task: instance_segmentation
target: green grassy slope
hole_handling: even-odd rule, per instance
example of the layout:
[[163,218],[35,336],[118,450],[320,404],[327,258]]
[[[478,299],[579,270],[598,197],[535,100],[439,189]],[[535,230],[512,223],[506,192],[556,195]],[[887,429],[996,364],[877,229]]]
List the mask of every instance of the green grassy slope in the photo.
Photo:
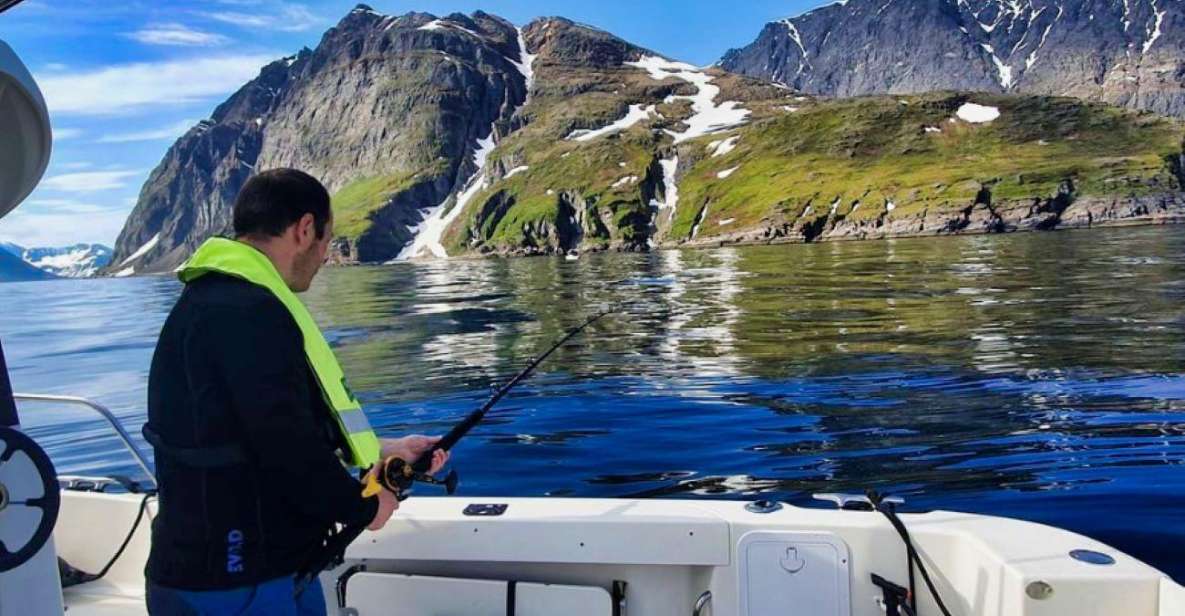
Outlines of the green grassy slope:
[[[1062,98],[951,93],[825,101],[803,99],[779,91],[777,101],[763,92],[745,105],[755,111],[752,123],[675,146],[662,128],[675,128],[688,111],[675,105],[660,106],[664,117],[654,117],[618,134],[586,142],[563,139],[575,127],[601,126],[626,113],[622,96],[615,107],[598,93],[533,101],[532,124],[505,139],[495,153],[505,171],[525,164],[529,169],[493,183],[475,198],[446,236],[451,254],[469,251],[509,254],[555,252],[565,249],[639,248],[651,241],[668,244],[728,234],[761,227],[769,221],[843,217],[846,221],[889,220],[969,207],[986,187],[995,202],[1049,199],[1070,181],[1075,197],[1098,196],[1130,197],[1180,190],[1179,163],[1185,129],[1175,120]],[[663,184],[657,161],[676,152],[680,155],[679,201],[669,227],[650,224],[655,211],[650,203]],[[979,125],[953,118],[965,101],[1000,108],[1000,118]],[[724,156],[712,156],[711,142],[736,136],[736,148]]]
[[[974,202],[982,186],[990,189],[993,200],[1024,200],[1054,196],[1064,181],[1072,181],[1077,196],[1130,196],[1181,189],[1169,160],[1181,154],[1183,130],[1179,121],[1069,99],[945,93],[911,97],[882,97],[813,103],[733,132],[739,138],[736,149],[726,156],[701,158],[680,181],[680,207],[670,237],[688,238],[703,204],[709,207],[698,236],[752,226],[776,212],[794,220],[811,206],[810,216],[823,216],[838,199],[837,214],[857,219],[887,215],[889,219],[910,216],[927,209],[962,208]],[[1001,118],[984,125],[952,120],[958,107],[968,101],[1000,108]],[[722,180],[717,173],[736,167],[732,174]],[[735,221],[722,227],[719,221]]]

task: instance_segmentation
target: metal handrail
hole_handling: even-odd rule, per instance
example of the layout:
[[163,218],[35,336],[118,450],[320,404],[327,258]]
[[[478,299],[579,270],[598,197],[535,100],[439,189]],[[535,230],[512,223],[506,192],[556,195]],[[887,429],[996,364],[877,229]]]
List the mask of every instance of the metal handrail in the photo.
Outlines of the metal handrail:
[[70,404],[86,407],[98,413],[111,425],[126,448],[155,487],[157,486],[155,475],[145,456],[135,444],[112,412],[104,406],[96,402],[81,397],[35,394],[22,394],[18,393],[13,395],[16,401],[35,402],[48,402]]

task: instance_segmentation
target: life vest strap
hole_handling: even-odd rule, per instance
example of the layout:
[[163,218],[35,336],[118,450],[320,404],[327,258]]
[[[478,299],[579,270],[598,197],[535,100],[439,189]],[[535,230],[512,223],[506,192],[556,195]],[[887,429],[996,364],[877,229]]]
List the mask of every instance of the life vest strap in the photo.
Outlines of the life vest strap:
[[251,459],[240,445],[231,444],[205,447],[180,447],[167,444],[156,431],[146,423],[142,428],[142,432],[147,442],[154,447],[157,455],[161,455],[171,461],[187,467],[205,470],[219,469],[246,465],[250,463]]

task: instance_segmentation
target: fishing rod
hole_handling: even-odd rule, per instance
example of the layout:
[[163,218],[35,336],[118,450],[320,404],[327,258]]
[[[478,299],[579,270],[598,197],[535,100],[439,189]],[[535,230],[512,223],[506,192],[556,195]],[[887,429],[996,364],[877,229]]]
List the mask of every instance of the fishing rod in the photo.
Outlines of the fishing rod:
[[417,481],[432,484],[444,485],[449,495],[455,493],[458,481],[456,471],[451,471],[442,481],[428,474],[436,451],[449,451],[465,436],[484,419],[485,415],[515,386],[530,376],[541,363],[570,340],[596,321],[608,314],[606,310],[594,316],[570,331],[494,393],[489,400],[457,424],[435,444],[413,461],[409,462],[395,456],[390,457],[381,462],[378,471],[368,474],[363,496],[374,496],[384,487],[394,493],[401,502],[409,496],[412,485]]
[[[382,461],[366,477],[362,494],[367,497],[376,495],[383,489],[389,489],[401,502],[410,496],[412,486],[417,482],[444,486],[448,495],[454,494],[458,484],[458,477],[455,470],[450,471],[443,480],[429,475],[435,451],[449,451],[465,436],[484,419],[485,415],[513,388],[532,374],[547,358],[588,327],[611,312],[607,310],[594,315],[567,333],[500,388],[480,407],[464,418],[436,443],[412,462],[406,461],[396,456],[392,456]],[[365,530],[366,524],[345,526],[327,541],[322,551],[297,575],[296,594],[300,594],[308,583],[322,571],[342,562],[346,548]]]

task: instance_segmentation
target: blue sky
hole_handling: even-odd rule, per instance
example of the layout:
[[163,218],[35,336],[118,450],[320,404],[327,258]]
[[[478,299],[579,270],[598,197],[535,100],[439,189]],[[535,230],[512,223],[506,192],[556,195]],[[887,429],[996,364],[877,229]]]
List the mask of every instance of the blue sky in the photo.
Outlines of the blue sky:
[[[0,240],[27,246],[55,246],[81,242],[113,243],[144,182],[172,142],[272,60],[316,45],[321,35],[357,4],[357,0],[167,0],[163,2],[91,0],[28,0],[0,16],[0,35],[23,59],[45,91],[55,131],[55,150],[44,182],[20,208],[0,222]],[[536,0],[448,1],[375,0],[367,3],[382,13],[399,14],[415,10],[442,15],[481,9],[521,24],[541,15],[559,15],[594,25],[670,57],[703,65],[715,62],[726,49],[750,43],[767,21],[801,13],[828,0],[745,0],[739,3],[716,0],[584,0],[559,3]]]

